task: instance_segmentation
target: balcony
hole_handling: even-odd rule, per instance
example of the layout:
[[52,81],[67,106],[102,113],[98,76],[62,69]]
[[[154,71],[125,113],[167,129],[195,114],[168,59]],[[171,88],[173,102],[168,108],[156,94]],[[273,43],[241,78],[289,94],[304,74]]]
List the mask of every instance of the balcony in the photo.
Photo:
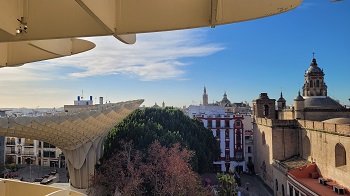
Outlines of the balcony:
[[253,140],[245,140],[245,143],[248,144],[253,144]]
[[13,150],[9,151],[5,151],[6,154],[15,154],[17,153]]
[[36,153],[32,152],[22,152],[22,155],[34,155]]
[[6,145],[13,145],[14,147],[15,143],[16,142],[6,142]]
[[24,147],[29,147],[30,148],[34,147],[34,144],[32,143],[28,144],[24,144]]

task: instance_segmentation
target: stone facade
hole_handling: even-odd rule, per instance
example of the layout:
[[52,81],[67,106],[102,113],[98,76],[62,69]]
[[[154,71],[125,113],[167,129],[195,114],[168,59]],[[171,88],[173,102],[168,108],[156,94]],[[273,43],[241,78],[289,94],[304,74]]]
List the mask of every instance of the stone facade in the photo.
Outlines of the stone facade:
[[[282,92],[280,98],[277,102],[277,111],[275,99],[270,99],[266,93],[261,93],[258,99],[253,101],[254,117],[253,123],[254,145],[254,159],[256,172],[263,181],[273,190],[275,195],[290,195],[294,189],[296,195],[298,189],[294,187],[290,189],[287,172],[293,169],[304,167],[311,164],[316,165],[318,175],[335,183],[349,192],[350,186],[350,110],[340,104],[336,101],[327,96],[327,87],[324,81],[324,72],[318,66],[314,58],[309,68],[305,75],[305,83],[303,89],[303,97],[299,94],[294,101],[294,106],[286,107]],[[307,193],[300,192],[300,195],[307,195]],[[342,121],[338,120],[334,118],[342,118]]]
[[[350,160],[349,156],[350,148],[350,124],[337,124],[306,120],[282,120],[257,117],[258,113],[254,117],[254,156],[255,168],[256,172],[267,185],[274,190],[276,195],[282,195],[282,191],[287,192],[287,190],[282,190],[282,185],[285,189],[287,180],[280,167],[274,166],[274,161],[282,161],[294,156],[297,156],[309,161],[317,164],[320,175],[326,177],[335,181],[345,188],[350,189],[350,172],[350,165],[349,167]],[[336,166],[337,153],[336,150],[336,145],[341,146],[345,149],[345,165],[340,166]],[[280,187],[275,187],[278,183]]]

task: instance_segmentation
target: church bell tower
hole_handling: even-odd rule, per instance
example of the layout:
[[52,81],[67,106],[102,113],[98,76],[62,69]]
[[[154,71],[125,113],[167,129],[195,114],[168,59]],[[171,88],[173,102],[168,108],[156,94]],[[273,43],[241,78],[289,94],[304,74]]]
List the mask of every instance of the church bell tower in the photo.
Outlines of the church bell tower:
[[203,104],[204,106],[208,105],[208,96],[206,91],[206,87],[204,86],[203,100]]
[[321,69],[319,68],[315,58],[313,58],[313,59],[308,70],[306,72],[304,76],[305,76],[305,82],[303,88],[303,96],[327,96],[327,86],[324,81],[324,75],[323,69]]

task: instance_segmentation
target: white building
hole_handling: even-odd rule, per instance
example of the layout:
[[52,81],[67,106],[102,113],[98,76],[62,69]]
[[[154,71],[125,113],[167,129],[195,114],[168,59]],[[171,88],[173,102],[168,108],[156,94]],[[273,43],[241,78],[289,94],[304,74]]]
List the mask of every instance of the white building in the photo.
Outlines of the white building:
[[244,160],[245,154],[244,148],[245,140],[243,136],[244,132],[243,115],[226,115],[224,106],[214,106],[210,105],[202,106],[189,106],[188,110],[190,118],[197,118],[202,122],[204,126],[211,130],[213,134],[217,139],[220,145],[221,154],[217,161],[214,162],[215,168],[217,172],[224,172],[229,171],[230,168],[235,171],[240,172],[246,170],[246,165]]

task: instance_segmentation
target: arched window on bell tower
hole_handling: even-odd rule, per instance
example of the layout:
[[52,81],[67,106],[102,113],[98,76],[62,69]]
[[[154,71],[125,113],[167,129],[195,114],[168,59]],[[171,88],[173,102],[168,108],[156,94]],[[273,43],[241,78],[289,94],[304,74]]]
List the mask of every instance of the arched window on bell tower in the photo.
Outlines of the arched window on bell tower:
[[310,80],[310,88],[314,87],[313,86],[313,80]]
[[268,105],[264,105],[264,116],[267,117],[269,116],[269,106]]

